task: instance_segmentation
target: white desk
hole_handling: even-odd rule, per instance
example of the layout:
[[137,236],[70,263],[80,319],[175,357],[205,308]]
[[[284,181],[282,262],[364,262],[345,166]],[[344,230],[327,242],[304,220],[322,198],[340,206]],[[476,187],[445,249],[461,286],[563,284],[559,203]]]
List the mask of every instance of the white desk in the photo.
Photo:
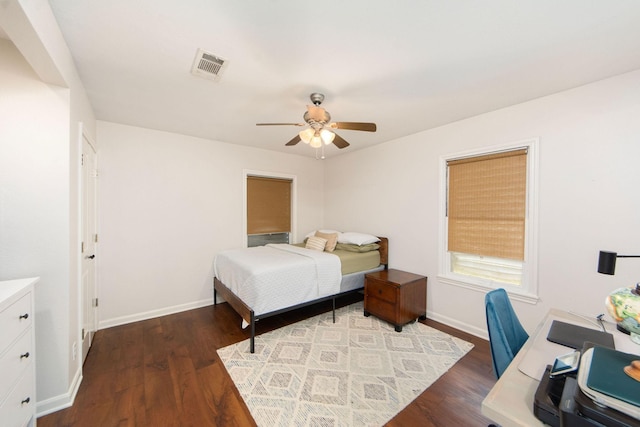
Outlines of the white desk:
[[[596,325],[580,317],[558,309],[552,309],[538,326],[500,378],[483,401],[481,409],[482,414],[504,427],[517,426],[529,427],[534,426],[543,426],[544,424],[534,416],[533,411],[534,396],[544,369],[548,364],[552,364],[555,356],[561,355],[570,352],[570,348],[548,342],[546,336],[552,320],[558,320],[583,326],[598,329]],[[632,342],[629,336],[617,331],[614,323],[605,322],[606,330],[614,335],[616,349],[629,353],[640,354],[640,346]],[[529,376],[523,372],[529,372]]]

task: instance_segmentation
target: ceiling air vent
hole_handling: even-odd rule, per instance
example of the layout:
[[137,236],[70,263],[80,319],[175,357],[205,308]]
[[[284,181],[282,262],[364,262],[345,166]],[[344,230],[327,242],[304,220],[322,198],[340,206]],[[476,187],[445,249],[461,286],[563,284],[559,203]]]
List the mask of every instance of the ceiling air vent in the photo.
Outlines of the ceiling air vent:
[[198,49],[194,61],[192,68],[192,74],[216,81],[220,79],[222,73],[226,68],[228,62],[227,60],[205,51],[201,49]]

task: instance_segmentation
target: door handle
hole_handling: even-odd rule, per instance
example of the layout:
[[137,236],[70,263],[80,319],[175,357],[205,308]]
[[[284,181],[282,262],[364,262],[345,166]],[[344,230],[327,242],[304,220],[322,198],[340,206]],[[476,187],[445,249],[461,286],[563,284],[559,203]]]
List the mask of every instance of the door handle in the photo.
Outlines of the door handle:
[[90,255],[86,256],[85,255],[85,259],[93,259],[95,258],[95,254]]

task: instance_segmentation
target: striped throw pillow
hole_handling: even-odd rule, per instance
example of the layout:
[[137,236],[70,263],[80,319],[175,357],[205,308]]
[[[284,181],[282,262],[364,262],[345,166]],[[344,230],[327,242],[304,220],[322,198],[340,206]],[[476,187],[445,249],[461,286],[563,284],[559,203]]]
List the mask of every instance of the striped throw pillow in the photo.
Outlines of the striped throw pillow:
[[314,250],[323,251],[324,251],[327,240],[323,238],[313,236],[308,238],[305,248]]

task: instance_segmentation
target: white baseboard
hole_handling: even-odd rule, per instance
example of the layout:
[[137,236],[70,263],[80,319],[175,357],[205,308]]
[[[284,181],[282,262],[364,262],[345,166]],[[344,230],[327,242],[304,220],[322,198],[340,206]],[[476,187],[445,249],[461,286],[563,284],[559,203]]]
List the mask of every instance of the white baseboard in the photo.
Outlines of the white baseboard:
[[488,334],[486,329],[465,323],[459,321],[459,320],[430,311],[428,311],[427,316],[428,318],[439,322],[460,330],[483,339],[488,340]]
[[202,300],[158,309],[115,318],[102,320],[99,322],[98,329],[104,329],[116,326],[154,318],[177,313],[189,310],[208,306],[213,304],[213,297]]
[[36,417],[40,417],[52,413],[72,406],[83,378],[82,369],[79,367],[68,390],[66,393],[41,401],[37,401],[36,406]]

